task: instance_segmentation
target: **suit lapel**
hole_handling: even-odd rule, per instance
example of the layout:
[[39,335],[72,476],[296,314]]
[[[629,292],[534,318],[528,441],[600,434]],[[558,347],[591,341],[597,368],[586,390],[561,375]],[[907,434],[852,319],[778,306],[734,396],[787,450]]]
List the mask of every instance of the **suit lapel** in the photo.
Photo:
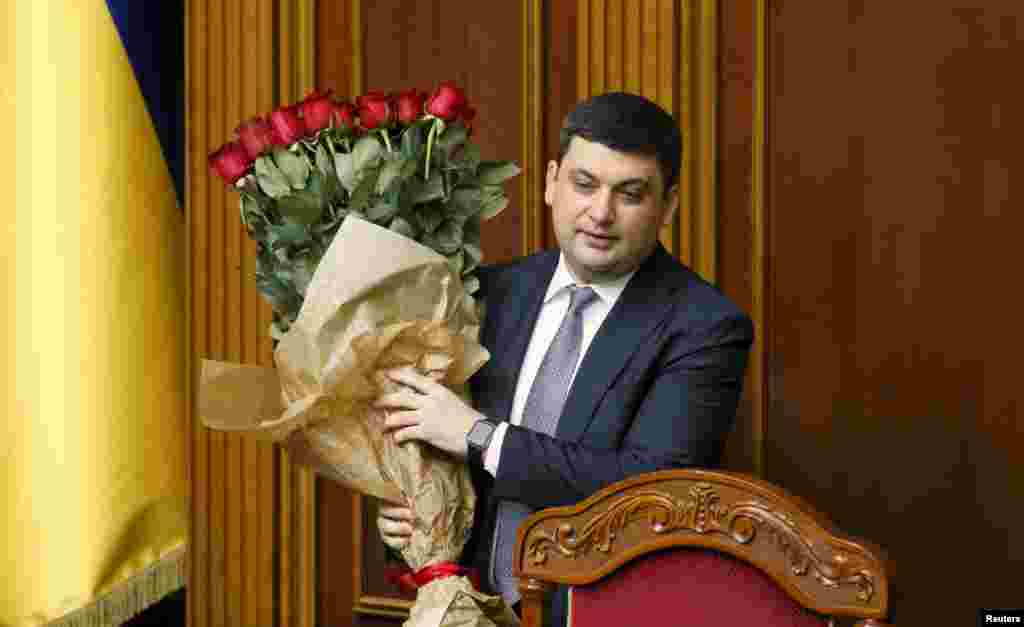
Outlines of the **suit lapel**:
[[598,403],[644,340],[670,311],[673,301],[670,297],[676,289],[672,280],[677,268],[667,252],[660,245],[633,277],[599,329],[579,367],[557,427],[557,438],[578,441],[592,420]]

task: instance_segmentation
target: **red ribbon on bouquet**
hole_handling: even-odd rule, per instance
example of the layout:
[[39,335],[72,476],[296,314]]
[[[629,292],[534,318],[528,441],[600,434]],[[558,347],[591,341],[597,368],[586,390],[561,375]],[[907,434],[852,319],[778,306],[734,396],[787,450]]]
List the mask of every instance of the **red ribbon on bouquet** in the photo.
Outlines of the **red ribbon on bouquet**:
[[463,567],[451,561],[427,566],[414,573],[407,567],[391,567],[385,570],[385,575],[389,583],[399,586],[405,592],[414,592],[419,588],[435,580],[453,576],[467,576],[476,590],[480,589],[479,573],[474,569]]

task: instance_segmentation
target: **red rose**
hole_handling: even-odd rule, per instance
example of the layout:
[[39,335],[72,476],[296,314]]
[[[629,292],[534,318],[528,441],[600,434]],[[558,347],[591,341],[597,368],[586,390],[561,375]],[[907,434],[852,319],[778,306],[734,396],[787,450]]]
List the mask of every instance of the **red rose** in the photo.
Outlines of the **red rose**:
[[289,145],[297,141],[306,135],[306,131],[305,124],[298,114],[297,106],[288,106],[279,108],[270,114],[270,123],[276,133],[276,137],[281,145]]
[[404,92],[401,92],[395,96],[397,111],[397,117],[399,121],[408,124],[416,121],[423,113],[424,103],[426,95],[414,88]]
[[274,143],[273,129],[264,118],[255,117],[243,123],[235,130],[250,159],[255,159],[271,147]]
[[299,104],[306,131],[312,134],[326,127],[330,124],[333,106],[331,97],[332,93],[329,89],[326,93],[321,93],[317,91],[313,91]]
[[427,103],[427,112],[446,121],[451,121],[458,117],[468,103],[465,93],[451,81],[444,81],[433,93]]
[[387,95],[378,91],[372,91],[357,98],[358,112],[361,126],[367,129],[373,129],[389,125],[394,119],[394,108]]
[[345,102],[341,103],[335,103],[332,108],[332,119],[335,126],[341,128],[352,128],[356,126],[357,108],[350,103]]
[[233,141],[222,146],[216,151],[208,156],[208,162],[212,170],[230,184],[234,184],[239,179],[246,174],[249,167],[253,160],[240,141]]

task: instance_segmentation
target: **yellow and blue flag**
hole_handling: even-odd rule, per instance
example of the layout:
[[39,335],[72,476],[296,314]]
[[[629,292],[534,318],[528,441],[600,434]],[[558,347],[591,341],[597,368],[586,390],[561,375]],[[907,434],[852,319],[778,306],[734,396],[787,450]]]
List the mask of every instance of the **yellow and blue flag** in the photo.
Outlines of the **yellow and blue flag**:
[[3,272],[5,329],[3,462],[0,466],[0,626],[116,624],[183,584],[187,536],[186,481],[187,403],[185,217],[178,199],[183,197],[183,0],[48,0],[44,2],[2,1],[5,55],[0,71],[0,127],[12,143],[0,156],[0,188],[7,201],[0,215],[8,230],[0,263]]

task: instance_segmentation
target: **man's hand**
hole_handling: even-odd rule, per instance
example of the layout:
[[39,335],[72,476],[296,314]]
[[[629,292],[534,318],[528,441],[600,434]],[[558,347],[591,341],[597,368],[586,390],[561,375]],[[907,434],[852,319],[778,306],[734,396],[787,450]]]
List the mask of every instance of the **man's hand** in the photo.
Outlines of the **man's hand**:
[[377,522],[381,536],[385,544],[393,550],[400,551],[409,545],[412,530],[413,512],[403,505],[382,501],[379,510]]
[[403,384],[405,388],[397,392],[379,397],[374,403],[375,407],[392,410],[385,420],[385,428],[391,430],[397,443],[413,440],[420,440],[463,459],[467,454],[466,436],[474,424],[485,417],[470,407],[445,386],[417,373],[411,367],[390,371],[386,374],[394,381]]

